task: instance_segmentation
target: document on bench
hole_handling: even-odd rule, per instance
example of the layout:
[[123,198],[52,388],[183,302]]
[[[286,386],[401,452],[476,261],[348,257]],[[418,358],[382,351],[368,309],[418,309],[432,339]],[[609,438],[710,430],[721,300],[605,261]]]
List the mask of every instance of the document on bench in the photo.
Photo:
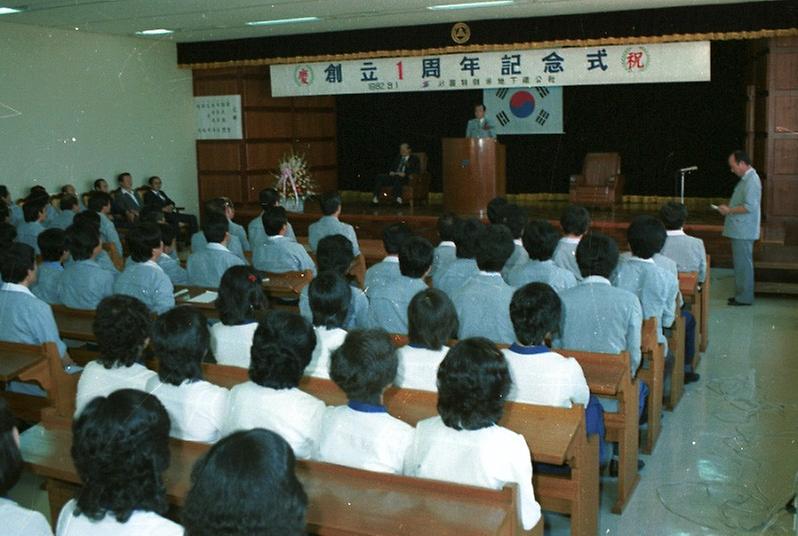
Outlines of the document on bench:
[[214,291],[205,291],[205,292],[187,300],[186,301],[190,303],[211,303],[215,301],[218,297],[218,293]]

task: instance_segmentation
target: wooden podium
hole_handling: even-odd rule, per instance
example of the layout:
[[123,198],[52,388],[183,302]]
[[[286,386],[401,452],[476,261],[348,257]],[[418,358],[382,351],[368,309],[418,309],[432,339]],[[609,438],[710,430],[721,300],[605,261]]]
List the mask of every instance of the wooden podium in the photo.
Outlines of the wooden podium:
[[445,210],[461,215],[485,217],[488,202],[495,197],[505,195],[506,185],[505,162],[505,146],[497,142],[495,138],[443,138],[443,200]]

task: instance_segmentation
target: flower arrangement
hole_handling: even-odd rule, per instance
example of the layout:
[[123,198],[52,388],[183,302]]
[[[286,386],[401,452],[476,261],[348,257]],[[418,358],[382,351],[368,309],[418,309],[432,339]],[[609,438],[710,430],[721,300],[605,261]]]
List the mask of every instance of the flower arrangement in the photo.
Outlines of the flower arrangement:
[[293,152],[289,154],[284,155],[279,164],[279,173],[274,175],[277,180],[275,186],[281,196],[283,203],[292,199],[294,204],[298,205],[309,197],[317,194],[317,184],[312,178],[308,170],[308,165],[304,155],[300,155]]

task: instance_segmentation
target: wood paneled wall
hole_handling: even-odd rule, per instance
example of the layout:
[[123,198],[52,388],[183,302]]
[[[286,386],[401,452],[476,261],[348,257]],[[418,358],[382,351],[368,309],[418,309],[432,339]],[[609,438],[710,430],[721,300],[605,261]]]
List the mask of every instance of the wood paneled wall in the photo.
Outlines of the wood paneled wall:
[[752,46],[752,58],[749,71],[749,114],[747,147],[764,182],[763,200],[765,221],[768,226],[798,222],[798,38],[780,38],[755,42]]
[[197,140],[198,189],[200,202],[219,196],[226,196],[243,205],[257,204],[259,190],[274,185],[278,162],[283,155],[292,151],[306,155],[312,175],[322,191],[337,189],[337,135],[335,97],[275,98],[271,96],[268,67],[193,70],[193,90],[195,96],[241,94],[243,114],[243,140]]

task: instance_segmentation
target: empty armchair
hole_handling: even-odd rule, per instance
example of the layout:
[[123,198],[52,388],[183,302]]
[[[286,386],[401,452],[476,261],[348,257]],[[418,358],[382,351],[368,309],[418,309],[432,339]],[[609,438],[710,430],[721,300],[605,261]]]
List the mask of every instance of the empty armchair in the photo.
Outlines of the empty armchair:
[[621,159],[619,153],[588,153],[585,157],[581,174],[570,176],[570,182],[569,199],[571,203],[592,206],[607,205],[611,206],[622,202],[624,178],[621,174]]

